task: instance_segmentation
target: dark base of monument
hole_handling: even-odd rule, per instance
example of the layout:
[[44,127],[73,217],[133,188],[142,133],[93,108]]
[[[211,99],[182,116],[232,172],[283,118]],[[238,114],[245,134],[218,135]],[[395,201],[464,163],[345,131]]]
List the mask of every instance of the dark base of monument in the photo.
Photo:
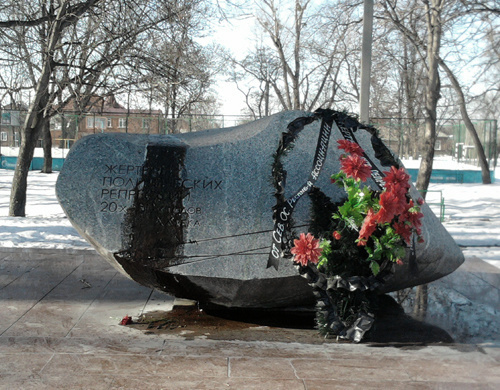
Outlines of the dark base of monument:
[[316,301],[310,287],[305,279],[299,275],[279,278],[243,280],[239,279],[189,275],[165,271],[145,266],[138,262],[134,262],[116,255],[116,259],[128,275],[139,284],[159,290],[171,295],[197,301],[202,305],[211,305],[222,308],[268,309],[272,309],[289,307],[314,305]]
[[201,306],[206,313],[219,318],[251,324],[278,328],[301,329],[315,329],[315,310],[313,306],[309,307],[298,307],[286,309],[229,309],[221,307],[214,307],[213,305],[208,307]]
[[[375,314],[375,320],[373,326],[365,336],[363,342],[383,343],[453,343],[452,337],[443,329],[417,320],[406,314],[401,306],[391,297],[387,295],[380,295],[380,308]],[[284,309],[229,309],[212,305],[210,306],[200,306],[210,315],[230,320],[271,327],[298,329],[315,329],[316,324],[314,307],[299,307]]]
[[[155,312],[146,314],[134,326],[147,332],[163,334],[167,333],[189,338],[201,337],[218,340],[262,341],[295,342],[314,344],[326,342],[337,342],[335,337],[327,338],[321,337],[315,327],[315,312],[314,307],[299,307],[279,310],[273,309],[229,309],[212,305],[206,306],[175,306],[171,312]],[[396,346],[423,346],[428,344],[445,343],[453,343],[451,336],[441,328],[418,321],[405,314],[400,305],[395,302],[393,298],[387,295],[380,296],[382,309],[377,312],[373,326],[365,335],[363,342],[383,346],[391,345]]]
[[380,310],[375,315],[375,320],[371,329],[367,332],[363,341],[367,342],[382,343],[401,343],[422,344],[445,343],[453,343],[454,341],[450,335],[444,330],[438,327],[415,319],[406,314],[401,306],[391,297],[387,295],[380,295]]

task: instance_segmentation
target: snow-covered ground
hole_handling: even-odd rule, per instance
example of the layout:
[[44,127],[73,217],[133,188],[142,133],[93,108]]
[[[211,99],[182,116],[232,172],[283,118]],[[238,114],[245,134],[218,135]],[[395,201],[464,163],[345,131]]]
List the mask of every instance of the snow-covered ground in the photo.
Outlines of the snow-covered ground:
[[43,174],[38,171],[31,171],[28,176],[28,184],[26,210],[26,218],[8,217],[11,185],[14,171],[10,170],[0,169],[0,247],[12,247],[25,248],[29,247],[59,249],[66,248],[91,249],[90,245],[75,230],[65,215],[56,198],[55,191],[55,183],[59,173]]
[[[1,155],[9,157],[17,157],[19,153],[19,147],[1,146]],[[67,148],[52,147],[52,158],[65,158],[70,149]],[[42,148],[37,147],[34,151],[34,157],[44,157],[44,153]]]
[[[28,179],[26,218],[7,217],[13,171],[0,169],[0,247],[64,248],[91,249],[89,244],[81,238],[65,216],[56,199],[55,192],[56,173],[47,175],[34,171],[30,172]],[[428,192],[427,201],[438,215],[440,207],[431,205],[439,202],[440,195],[444,196],[445,210],[444,225],[458,244],[462,246],[466,256],[476,256],[500,268],[500,169],[496,169],[497,182],[491,185],[473,184],[431,184],[429,190],[442,192]],[[413,162],[405,162],[406,167],[410,167]]]

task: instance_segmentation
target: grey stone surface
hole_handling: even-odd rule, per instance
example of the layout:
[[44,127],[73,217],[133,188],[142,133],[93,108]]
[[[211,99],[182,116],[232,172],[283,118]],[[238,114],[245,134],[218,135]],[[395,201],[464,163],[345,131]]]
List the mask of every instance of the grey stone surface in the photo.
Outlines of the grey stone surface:
[[[309,287],[288,259],[281,259],[278,270],[267,267],[273,226],[272,209],[275,204],[271,167],[281,134],[293,119],[309,114],[302,112],[287,112],[234,128],[208,130],[195,133],[162,136],[119,134],[100,134],[79,140],[68,155],[56,186],[57,196],[68,217],[82,236],[86,238],[107,261],[139,283],[168,292],[176,296],[229,307],[280,307],[309,304],[314,300]],[[386,292],[431,281],[450,273],[464,261],[458,247],[429,208],[424,205],[424,244],[417,244],[417,271],[410,272],[407,265],[398,268],[386,287]],[[286,197],[292,196],[307,179],[311,168],[320,125],[318,121],[305,127],[292,150],[283,160],[287,174]],[[330,185],[330,175],[340,169],[336,139],[344,138],[334,124],[326,162],[316,185],[335,202],[343,197],[337,186]],[[310,220],[310,200],[304,195],[293,214],[297,232],[307,231]],[[390,169],[380,165],[371,144],[371,134],[360,129],[355,136],[372,161],[384,171]]]
[[[455,272],[428,285],[428,296],[427,309],[422,319],[429,323],[447,330],[456,342],[493,342],[500,338],[500,270],[493,266],[477,258],[466,258],[465,263]],[[415,303],[415,290],[411,289],[402,304],[408,314],[413,314]]]

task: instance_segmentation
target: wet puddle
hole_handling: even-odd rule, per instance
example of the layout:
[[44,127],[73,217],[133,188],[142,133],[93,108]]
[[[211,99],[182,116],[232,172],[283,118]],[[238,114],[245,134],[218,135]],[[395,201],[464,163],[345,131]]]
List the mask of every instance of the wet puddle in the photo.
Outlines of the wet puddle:
[[237,310],[221,311],[207,311],[194,306],[177,306],[168,312],[149,312],[144,314],[135,322],[128,326],[139,329],[147,334],[156,334],[180,336],[187,339],[203,338],[217,340],[262,341],[278,341],[289,342],[298,341],[316,344],[324,341],[314,328],[314,319],[313,314],[309,313],[304,314],[275,312],[245,312]]
[[[314,310],[296,311],[203,310],[195,306],[176,306],[172,311],[166,312],[147,312],[134,323],[129,326],[150,334],[178,336],[188,340],[199,338],[218,340],[263,341],[296,342],[314,344],[344,342],[335,338],[324,339],[315,328]],[[452,344],[453,340],[447,332],[440,328],[414,319],[404,313],[399,306],[389,308],[378,316],[372,328],[363,342],[390,345],[400,344],[418,346],[433,344]]]

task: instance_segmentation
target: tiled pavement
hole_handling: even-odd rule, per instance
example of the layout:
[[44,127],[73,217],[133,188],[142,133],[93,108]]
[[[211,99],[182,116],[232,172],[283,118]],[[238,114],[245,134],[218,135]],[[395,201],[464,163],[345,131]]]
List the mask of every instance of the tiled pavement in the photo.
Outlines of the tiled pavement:
[[[500,389],[500,339],[477,344],[431,345],[426,346],[406,345],[340,344],[333,342],[321,344],[249,341],[210,340],[200,337],[191,340],[178,336],[151,334],[117,324],[125,314],[136,316],[142,312],[171,309],[173,302],[171,298],[138,285],[119,274],[92,251],[64,251],[0,249],[0,389],[284,389],[288,390],[339,389]],[[498,293],[498,274],[492,276],[494,293]],[[466,272],[471,272],[470,263]]]

